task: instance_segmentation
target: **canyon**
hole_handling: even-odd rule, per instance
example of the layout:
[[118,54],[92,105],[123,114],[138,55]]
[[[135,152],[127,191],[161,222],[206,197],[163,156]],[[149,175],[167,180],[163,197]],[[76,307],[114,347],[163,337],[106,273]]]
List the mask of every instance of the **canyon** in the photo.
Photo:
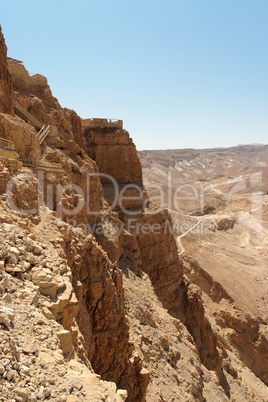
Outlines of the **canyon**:
[[38,74],[31,76],[20,61],[8,58],[4,36],[0,30],[0,136],[2,141],[0,159],[0,401],[29,401],[48,400],[60,402],[101,401],[208,401],[267,401],[268,370],[267,263],[267,147],[239,147],[235,150],[137,151],[121,120],[81,119],[75,111],[62,107],[53,95],[46,78]]

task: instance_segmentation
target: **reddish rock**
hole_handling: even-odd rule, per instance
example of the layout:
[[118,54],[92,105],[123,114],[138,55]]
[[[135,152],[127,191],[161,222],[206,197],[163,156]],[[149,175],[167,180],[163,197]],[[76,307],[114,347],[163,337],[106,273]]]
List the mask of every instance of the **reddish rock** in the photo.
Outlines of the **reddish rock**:
[[[90,126],[84,130],[85,144],[85,149],[89,156],[97,162],[100,172],[109,175],[115,179],[117,183],[123,184],[130,183],[135,183],[142,186],[142,176],[141,165],[137,153],[136,148],[132,140],[129,136],[128,132],[122,129],[115,128],[107,122],[107,126],[100,128]],[[108,178],[102,177],[101,179],[102,183],[110,182]]]
[[156,211],[148,210],[142,214],[132,216],[124,215],[125,227],[131,233],[136,236],[141,255],[142,266],[142,270],[148,274],[151,280],[157,295],[165,307],[171,314],[176,316],[176,311],[181,305],[181,295],[180,286],[182,282],[183,272],[183,268],[182,263],[178,256],[178,252],[176,242],[172,230],[172,223],[171,218],[167,210]]

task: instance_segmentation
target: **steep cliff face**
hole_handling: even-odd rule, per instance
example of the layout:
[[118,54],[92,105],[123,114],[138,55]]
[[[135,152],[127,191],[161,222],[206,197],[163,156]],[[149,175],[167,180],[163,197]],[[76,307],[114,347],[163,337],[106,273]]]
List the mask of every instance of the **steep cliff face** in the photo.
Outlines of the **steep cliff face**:
[[182,264],[179,258],[175,239],[172,232],[172,223],[171,218],[167,210],[156,211],[152,208],[148,208],[142,213],[138,215],[124,216],[125,226],[132,234],[136,236],[141,255],[142,266],[142,270],[148,274],[154,287],[156,294],[170,314],[176,316],[176,310],[180,308],[181,302],[181,294],[180,287],[183,277],[183,269]]
[[215,371],[218,375],[220,381],[223,381],[221,365],[222,365],[222,360],[220,356],[216,334],[214,333],[208,318],[205,314],[204,307],[202,301],[201,293],[197,287],[185,280],[182,286],[182,292],[183,294],[181,306],[178,316],[187,328],[194,339],[201,361],[207,369]]
[[[92,123],[87,125],[84,132],[86,151],[90,157],[96,161],[101,172],[111,176],[120,184],[134,183],[142,185],[142,175],[141,166],[135,146],[127,131],[117,127],[107,121],[100,121],[100,124],[96,124]],[[106,182],[105,177],[104,177],[102,182]]]
[[[125,319],[124,304],[124,298],[122,282],[122,276],[116,265],[112,264],[104,253],[102,248],[95,242],[93,236],[88,235],[86,238],[80,233],[80,237],[67,240],[66,245],[67,261],[72,268],[74,288],[77,294],[80,308],[77,317],[78,324],[82,331],[85,341],[85,346],[94,369],[105,378],[112,380],[118,383],[122,374],[126,368],[129,355],[128,334],[128,327]],[[113,347],[117,343],[117,350]]]
[[[149,379],[148,372],[144,371],[141,359],[133,354],[133,346],[129,342],[129,330],[125,313],[125,304],[121,270],[118,269],[117,261],[111,261],[102,247],[98,244],[92,234],[94,225],[98,223],[102,210],[108,207],[103,197],[103,191],[98,174],[98,165],[83,151],[82,122],[75,112],[62,108],[52,94],[45,78],[39,75],[31,77],[22,64],[10,60],[9,69],[13,78],[14,99],[21,107],[35,119],[53,127],[42,148],[42,162],[47,162],[48,170],[39,170],[37,175],[20,164],[12,171],[10,164],[2,163],[6,174],[3,178],[2,193],[6,190],[5,186],[14,174],[18,176],[13,186],[9,199],[9,206],[13,205],[19,215],[30,211],[41,218],[36,231],[39,240],[53,245],[56,251],[50,258],[62,261],[61,273],[72,277],[72,282],[60,279],[58,267],[51,272],[45,266],[38,271],[35,267],[31,267],[32,280],[39,287],[43,297],[47,298],[43,307],[45,314],[62,325],[65,331],[69,331],[73,346],[67,347],[66,359],[73,357],[74,350],[86,366],[89,361],[96,372],[109,381],[113,381],[127,389],[130,400],[144,400]],[[12,119],[17,122],[14,132],[14,139],[24,128],[27,136],[37,138],[35,125],[17,117],[4,115],[3,119]],[[62,172],[50,171],[49,166],[54,163],[61,163]],[[41,212],[46,204],[56,216]],[[31,151],[26,159],[34,161],[40,160],[40,153],[35,159]],[[14,140],[21,157],[26,156]],[[13,139],[11,130],[7,130],[8,139]],[[121,246],[127,247],[128,241],[124,239]],[[4,120],[1,120],[1,130],[5,129]],[[120,249],[118,258],[125,253]],[[21,189],[27,188],[27,196]]]
[[40,148],[36,133],[29,125],[23,124],[21,120],[14,116],[13,99],[14,97],[12,77],[8,67],[7,54],[7,50],[1,28],[0,26],[0,137],[7,139],[13,142],[15,149],[23,159],[29,159],[36,163],[40,158]]
[[7,63],[7,50],[1,26],[0,27],[0,112],[5,113],[12,114],[13,112],[12,89],[11,76],[8,70]]
[[83,120],[85,150],[90,157],[95,160],[99,168],[100,176],[104,191],[104,196],[108,203],[119,213],[123,211],[137,209],[142,210],[144,203],[146,202],[147,196],[143,189],[141,165],[137,153],[136,148],[127,131],[123,130],[121,121],[114,123],[104,119]]
[[[131,271],[141,276],[143,271],[148,274],[157,296],[163,305],[173,317],[178,318],[184,323],[193,337],[201,361],[207,369],[217,371],[218,378],[222,382],[221,360],[219,355],[217,338],[212,329],[203,307],[201,298],[197,288],[191,288],[183,278],[183,264],[179,257],[172,220],[169,212],[154,204],[145,202],[141,173],[138,178],[139,190],[142,195],[139,204],[126,207],[121,201],[127,193],[124,189],[124,183],[126,188],[136,185],[137,175],[133,174],[133,167],[141,165],[136,162],[135,149],[132,143],[128,138],[128,133],[109,125],[109,122],[100,121],[99,125],[91,123],[85,130],[85,142],[87,146],[87,151],[96,161],[102,174],[112,176],[119,189],[119,203],[114,203],[112,197],[106,197],[112,208],[117,211],[124,224],[124,230],[131,233],[137,245],[139,257],[133,265],[133,258],[121,259],[119,265],[127,277]],[[117,245],[117,261],[122,252],[122,234],[112,240],[112,244]],[[100,239],[102,245],[107,249],[107,234]],[[103,182],[104,189],[111,188],[105,175]],[[112,247],[109,246],[110,255]],[[125,162],[133,161],[129,164]]]
[[[175,239],[173,233],[172,221],[168,211],[153,206],[148,208],[147,196],[143,189],[141,167],[135,147],[127,132],[104,121],[92,122],[87,125],[84,132],[86,149],[89,154],[97,163],[103,178],[104,195],[111,186],[108,182],[110,175],[114,180],[113,187],[118,186],[119,200],[116,204],[112,197],[106,197],[112,208],[117,211],[126,231],[132,234],[136,241],[140,256],[138,264],[141,270],[148,274],[156,292],[163,305],[170,313],[175,315],[175,311],[179,309],[181,304],[181,293],[180,286],[182,282],[183,270],[182,264],[179,258]],[[135,190],[135,194],[129,192]],[[133,265],[129,264],[130,270]],[[113,243],[117,243],[114,238]]]
[[39,74],[30,76],[24,65],[12,60],[8,60],[8,69],[12,76],[13,90],[13,97],[15,101],[41,123],[46,125],[50,125],[50,130],[46,140],[46,145],[58,146],[56,148],[65,149],[67,145],[83,147],[82,130],[82,123],[80,118],[74,111],[66,108],[64,110],[60,105],[58,101],[53,95],[46,78]]

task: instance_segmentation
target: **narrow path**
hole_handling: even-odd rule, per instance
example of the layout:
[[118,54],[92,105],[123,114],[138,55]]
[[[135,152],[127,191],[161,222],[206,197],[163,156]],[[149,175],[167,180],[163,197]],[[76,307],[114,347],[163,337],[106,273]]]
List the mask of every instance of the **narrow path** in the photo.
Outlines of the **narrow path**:
[[180,249],[179,251],[179,255],[183,255],[185,251],[185,249],[182,244],[181,241],[182,238],[186,236],[186,235],[192,231],[200,224],[201,224],[202,221],[198,221],[194,226],[181,235],[177,237],[177,243]]

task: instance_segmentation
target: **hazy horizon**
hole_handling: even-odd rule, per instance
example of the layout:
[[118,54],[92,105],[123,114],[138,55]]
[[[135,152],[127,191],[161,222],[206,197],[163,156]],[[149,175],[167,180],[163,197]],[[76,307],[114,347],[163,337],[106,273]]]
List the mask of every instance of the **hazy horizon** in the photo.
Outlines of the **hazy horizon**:
[[161,149],[137,149],[138,152],[149,151],[165,151],[182,150],[186,150],[190,149],[195,150],[204,150],[225,149],[240,147],[246,147],[250,146],[259,147],[268,146],[268,142],[267,144],[261,143],[253,143],[249,144],[238,144],[233,146],[213,147],[214,148],[209,147],[201,148],[190,148],[192,147],[184,148],[173,148],[165,149],[167,148]]

